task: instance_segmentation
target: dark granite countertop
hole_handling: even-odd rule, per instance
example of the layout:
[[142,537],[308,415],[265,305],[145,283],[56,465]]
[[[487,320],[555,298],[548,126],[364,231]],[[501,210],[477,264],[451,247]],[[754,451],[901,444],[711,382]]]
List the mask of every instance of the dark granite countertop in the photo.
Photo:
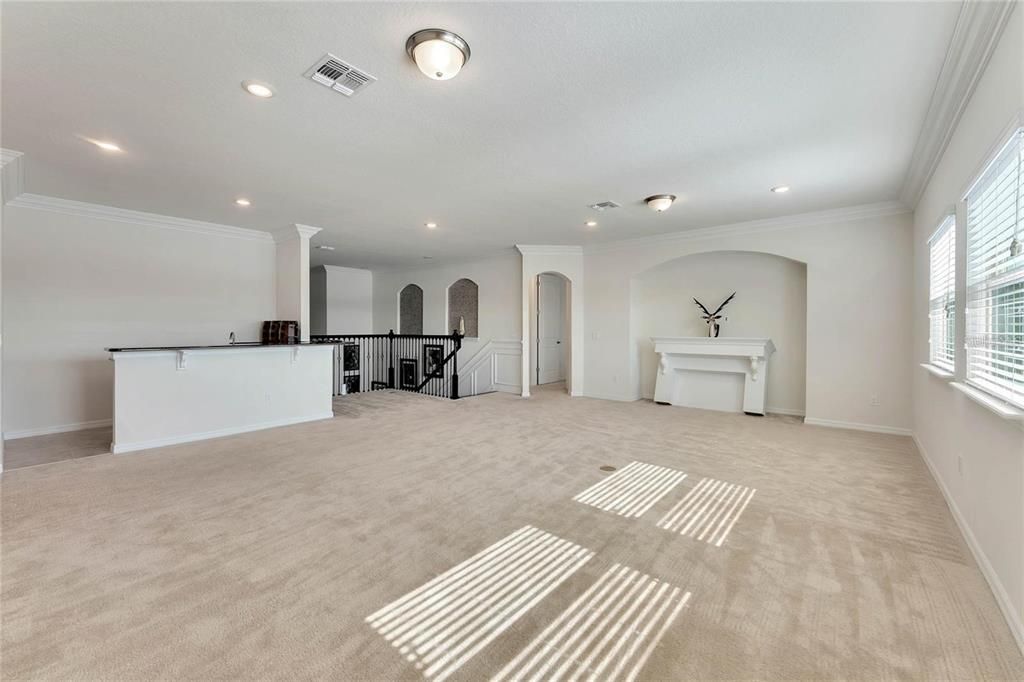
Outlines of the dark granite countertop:
[[266,344],[259,342],[239,342],[234,344],[212,345],[176,346],[140,347],[108,348],[104,349],[109,352],[134,352],[157,351],[172,351],[195,350],[251,348],[280,347],[315,346],[332,345],[330,344],[308,342],[287,344]]

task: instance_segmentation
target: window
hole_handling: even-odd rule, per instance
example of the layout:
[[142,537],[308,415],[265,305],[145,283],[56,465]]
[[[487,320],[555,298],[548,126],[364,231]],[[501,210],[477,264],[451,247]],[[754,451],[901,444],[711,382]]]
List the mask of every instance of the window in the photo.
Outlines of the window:
[[1020,128],[1011,137],[966,196],[967,291],[966,312],[966,379],[969,384],[1017,406],[1024,406],[1024,254],[1022,226],[1022,192],[1024,156],[1024,128]]
[[478,285],[470,279],[463,278],[456,281],[448,288],[448,333],[454,330],[460,330],[466,337],[477,338],[479,334],[478,329]]
[[399,293],[399,334],[423,335],[423,289],[415,284],[409,284]]
[[956,227],[954,216],[949,216],[942,223],[929,243],[930,263],[929,311],[930,328],[929,337],[930,348],[929,361],[934,365],[952,372],[954,368],[955,348],[955,242]]

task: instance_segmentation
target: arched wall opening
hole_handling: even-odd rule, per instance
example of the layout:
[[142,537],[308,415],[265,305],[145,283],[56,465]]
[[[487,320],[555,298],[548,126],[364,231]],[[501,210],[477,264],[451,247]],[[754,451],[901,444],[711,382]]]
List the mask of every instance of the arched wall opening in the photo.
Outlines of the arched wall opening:
[[531,286],[529,324],[529,342],[531,363],[529,386],[558,384],[564,382],[566,392],[572,392],[573,349],[572,344],[572,303],[573,283],[561,272],[541,272],[534,278]]
[[630,301],[631,371],[637,397],[653,399],[658,362],[651,336],[708,336],[708,329],[693,298],[713,310],[735,290],[736,296],[722,312],[728,318],[721,321],[720,337],[766,337],[772,339],[777,350],[770,360],[766,403],[767,411],[782,414],[805,415],[806,405],[807,292],[807,266],[802,262],[768,253],[744,251],[713,251],[683,256],[658,265],[631,278]]
[[398,333],[418,335],[423,333],[423,314],[424,300],[423,289],[415,284],[407,284],[398,294]]

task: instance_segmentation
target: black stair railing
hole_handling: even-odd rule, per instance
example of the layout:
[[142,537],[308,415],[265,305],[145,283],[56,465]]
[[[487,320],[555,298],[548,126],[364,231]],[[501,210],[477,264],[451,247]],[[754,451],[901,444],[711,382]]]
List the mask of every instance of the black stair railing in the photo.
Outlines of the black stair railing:
[[313,335],[310,342],[334,345],[333,379],[334,395],[343,395],[351,393],[384,389],[398,389],[454,399],[459,399],[458,352],[461,348],[463,336],[456,331],[449,335],[422,335],[396,334],[392,329],[388,334],[368,335]]

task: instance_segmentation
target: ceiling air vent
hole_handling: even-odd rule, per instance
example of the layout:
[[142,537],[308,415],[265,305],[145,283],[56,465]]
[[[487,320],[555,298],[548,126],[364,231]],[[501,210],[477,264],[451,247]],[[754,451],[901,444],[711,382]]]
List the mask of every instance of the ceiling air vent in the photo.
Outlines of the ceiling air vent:
[[598,203],[589,206],[590,208],[600,212],[610,209],[617,208],[621,207],[621,205],[613,201],[606,201]]
[[309,69],[305,75],[314,81],[332,89],[346,96],[352,96],[377,80],[375,77],[351,65],[328,53]]

